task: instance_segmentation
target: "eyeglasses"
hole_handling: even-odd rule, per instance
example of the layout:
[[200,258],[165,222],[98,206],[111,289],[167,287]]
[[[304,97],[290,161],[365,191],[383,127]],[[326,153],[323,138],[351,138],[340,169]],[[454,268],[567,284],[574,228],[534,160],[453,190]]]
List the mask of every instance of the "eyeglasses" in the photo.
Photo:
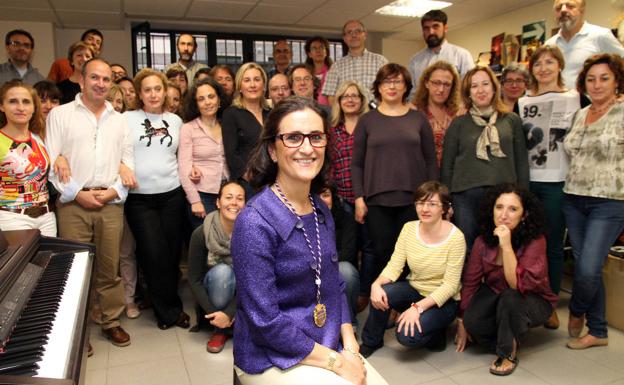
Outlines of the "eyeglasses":
[[415,203],[417,207],[424,207],[430,209],[440,207],[442,207],[442,203],[438,202],[430,201],[416,201],[416,203]]
[[280,134],[275,137],[281,139],[285,147],[292,148],[297,148],[301,146],[307,137],[312,147],[321,148],[327,146],[327,134],[325,133],[316,132],[316,133],[305,134],[299,133],[294,133]]
[[289,87],[284,85],[285,86],[274,86],[269,88],[269,91],[272,92],[280,92],[278,91],[286,92],[290,90],[290,88]]
[[396,87],[400,86],[404,84],[404,80],[402,79],[385,79],[382,81],[382,85],[386,87],[390,87],[394,86]]
[[453,84],[437,80],[429,80],[428,83],[432,86],[436,88],[442,88],[447,89],[451,88]]
[[523,79],[507,79],[502,81],[503,84],[516,85],[523,85],[527,82]]
[[365,32],[364,31],[363,29],[355,29],[351,30],[348,30],[344,31],[344,35],[347,35],[356,36],[361,34]]
[[357,94],[345,94],[340,97],[340,100],[361,100],[361,95]]
[[23,48],[30,49],[32,48],[32,44],[29,42],[23,42],[11,40],[8,45],[9,45],[16,48]]
[[312,77],[310,76],[306,76],[304,77],[295,77],[293,78],[293,82],[299,83],[300,82],[307,82],[305,83],[312,81]]

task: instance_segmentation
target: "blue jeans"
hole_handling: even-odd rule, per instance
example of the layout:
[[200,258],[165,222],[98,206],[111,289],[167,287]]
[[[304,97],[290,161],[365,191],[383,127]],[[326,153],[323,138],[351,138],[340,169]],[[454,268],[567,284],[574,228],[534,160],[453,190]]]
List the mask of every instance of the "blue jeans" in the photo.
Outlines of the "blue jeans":
[[453,221],[457,227],[461,230],[464,235],[467,247],[466,250],[468,257],[472,250],[472,246],[479,233],[479,228],[478,223],[480,204],[483,197],[489,187],[477,187],[456,193],[452,193]]
[[[213,194],[209,193],[199,192],[200,199],[204,207],[205,213],[208,214],[213,211],[217,209],[216,204],[217,194]],[[200,226],[204,222],[204,218],[198,217],[192,214],[191,205],[188,200],[186,205],[188,218],[193,230]]]
[[229,303],[233,300],[235,292],[235,287],[236,285],[234,273],[232,267],[223,263],[219,263],[208,270],[203,280],[203,285],[212,303],[216,309],[221,310],[225,309]]
[[357,299],[359,292],[360,278],[359,274],[357,270],[352,264],[348,262],[343,261],[339,263],[339,271],[342,277],[346,284],[346,288],[345,293],[347,298],[347,302],[349,306],[351,321],[355,328],[357,324],[356,316],[357,314],[356,308],[357,306]]
[[[362,225],[358,223],[357,225],[357,246],[358,250],[361,250],[361,260],[360,273],[359,294],[368,297],[370,294],[370,289],[373,281],[377,278],[374,274],[375,268],[375,256],[371,237],[370,237],[367,224]],[[343,209],[347,215],[355,216],[355,208],[354,204],[344,201]]]
[[[448,326],[452,323],[456,316],[458,305],[453,299],[449,299],[443,306],[439,308],[435,306],[429,309],[420,315],[420,321],[423,333],[420,333],[416,328],[413,337],[404,335],[404,330],[395,332],[398,342],[405,346],[416,348],[427,345],[433,338],[441,333],[445,333]],[[388,319],[390,314],[390,310],[384,311],[376,309],[371,305],[368,317],[362,333],[362,340],[363,344],[369,347],[377,349],[383,346],[383,339]],[[402,312],[408,309],[412,303],[425,298],[406,281],[397,281],[399,282],[390,283],[383,286],[387,296],[390,308]]]
[[565,194],[562,207],[568,228],[569,236],[575,259],[575,268],[571,301],[569,305],[570,313],[578,318],[585,314],[590,335],[600,338],[607,338],[607,323],[605,313],[605,290],[602,278],[602,268],[611,247],[624,228],[624,201],[609,199]]

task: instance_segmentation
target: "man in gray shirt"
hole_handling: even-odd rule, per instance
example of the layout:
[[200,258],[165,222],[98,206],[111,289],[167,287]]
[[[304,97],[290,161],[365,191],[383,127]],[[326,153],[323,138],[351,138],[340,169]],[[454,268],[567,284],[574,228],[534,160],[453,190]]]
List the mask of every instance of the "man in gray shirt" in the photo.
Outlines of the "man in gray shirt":
[[471,54],[465,49],[447,42],[445,36],[448,29],[447,20],[447,16],[442,10],[433,10],[426,13],[421,19],[421,23],[423,38],[427,44],[427,48],[425,48],[414,55],[409,62],[408,69],[412,76],[413,85],[412,95],[417,88],[420,76],[429,65],[437,61],[442,60],[446,61],[455,66],[461,78],[471,69],[475,66],[474,61]]
[[0,64],[0,86],[6,82],[15,79],[19,79],[23,82],[32,85],[44,79],[37,69],[33,68],[30,62],[34,48],[34,39],[30,33],[24,30],[17,29],[8,32],[5,37],[5,43],[8,60],[7,62]]

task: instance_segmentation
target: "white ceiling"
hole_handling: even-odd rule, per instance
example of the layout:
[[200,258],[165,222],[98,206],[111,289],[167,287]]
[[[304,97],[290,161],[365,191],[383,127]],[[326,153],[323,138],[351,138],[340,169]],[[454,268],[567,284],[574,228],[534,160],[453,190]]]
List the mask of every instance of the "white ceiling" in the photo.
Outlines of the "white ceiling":
[[[317,33],[339,36],[343,23],[349,19],[361,19],[369,31],[380,32],[395,38],[410,40],[420,38],[420,24],[418,19],[402,18],[375,15],[374,11],[392,0],[11,0],[2,0],[0,7],[0,20],[52,21],[58,28],[75,28],[124,29],[128,21],[150,21],[153,27],[165,27],[174,26],[180,29],[274,33],[294,33],[302,35]],[[544,0],[451,0],[454,4],[445,10],[449,17],[449,29],[456,29],[494,17]]]

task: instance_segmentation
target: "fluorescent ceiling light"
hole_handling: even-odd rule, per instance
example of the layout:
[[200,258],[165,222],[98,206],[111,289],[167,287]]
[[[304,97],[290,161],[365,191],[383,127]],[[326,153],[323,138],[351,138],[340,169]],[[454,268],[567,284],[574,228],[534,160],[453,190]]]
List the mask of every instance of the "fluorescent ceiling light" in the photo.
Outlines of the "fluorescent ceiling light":
[[376,10],[375,13],[387,16],[410,17],[421,17],[430,10],[438,9],[442,9],[452,5],[452,3],[443,1],[421,0],[397,0],[389,4]]

